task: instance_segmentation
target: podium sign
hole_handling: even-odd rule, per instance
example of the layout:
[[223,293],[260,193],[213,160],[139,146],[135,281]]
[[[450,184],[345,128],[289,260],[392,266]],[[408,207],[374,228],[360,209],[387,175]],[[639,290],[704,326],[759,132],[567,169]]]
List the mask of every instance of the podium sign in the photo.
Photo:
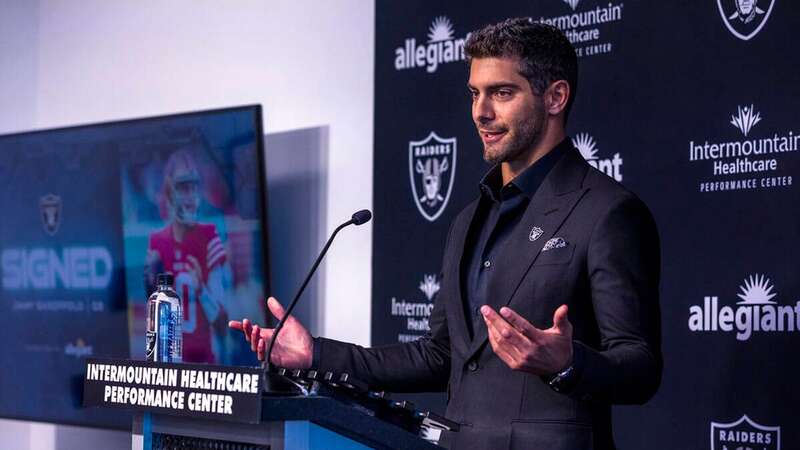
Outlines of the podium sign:
[[261,398],[262,372],[260,368],[195,364],[182,364],[114,359],[86,359],[83,402],[85,407],[110,407],[173,415],[247,423],[258,423],[261,416]]

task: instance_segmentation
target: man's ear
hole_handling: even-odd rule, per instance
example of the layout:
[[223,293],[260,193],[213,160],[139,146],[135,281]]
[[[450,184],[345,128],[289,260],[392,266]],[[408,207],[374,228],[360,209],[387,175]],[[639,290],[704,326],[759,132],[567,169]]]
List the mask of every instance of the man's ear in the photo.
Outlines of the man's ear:
[[553,115],[558,115],[565,111],[568,102],[571,95],[571,89],[568,82],[564,80],[559,80],[554,82],[547,88],[545,96],[545,104],[548,114]]

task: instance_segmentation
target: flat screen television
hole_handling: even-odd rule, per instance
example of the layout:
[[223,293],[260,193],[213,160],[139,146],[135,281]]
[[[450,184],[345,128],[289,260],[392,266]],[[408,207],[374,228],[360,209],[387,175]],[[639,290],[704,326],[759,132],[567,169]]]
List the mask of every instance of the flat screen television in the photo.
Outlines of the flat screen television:
[[265,177],[261,106],[239,107],[5,135],[0,136],[0,334],[3,344],[0,361],[0,417],[88,426],[129,429],[131,416],[124,412],[81,408],[83,365],[85,357],[117,357],[144,358],[145,303],[158,272],[171,272],[183,304],[184,361],[217,364],[254,365],[258,363],[241,338],[227,331],[227,318],[265,318],[264,300],[269,290]]

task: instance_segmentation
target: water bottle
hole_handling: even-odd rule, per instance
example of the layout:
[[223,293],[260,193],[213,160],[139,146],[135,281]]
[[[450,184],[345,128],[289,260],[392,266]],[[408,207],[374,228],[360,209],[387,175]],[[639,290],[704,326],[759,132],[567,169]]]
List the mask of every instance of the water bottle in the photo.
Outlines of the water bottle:
[[172,362],[182,362],[182,301],[172,287],[175,278],[170,274],[162,273],[157,275],[156,291],[149,297],[147,307],[146,356],[147,361]]

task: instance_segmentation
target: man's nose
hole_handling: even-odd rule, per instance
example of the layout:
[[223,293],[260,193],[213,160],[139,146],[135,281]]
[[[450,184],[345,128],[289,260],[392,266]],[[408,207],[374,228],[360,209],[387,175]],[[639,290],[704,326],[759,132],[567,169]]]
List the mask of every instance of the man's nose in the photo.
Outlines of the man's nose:
[[476,123],[483,124],[488,123],[494,120],[495,116],[491,103],[487,97],[482,95],[477,97],[473,105],[473,118]]

